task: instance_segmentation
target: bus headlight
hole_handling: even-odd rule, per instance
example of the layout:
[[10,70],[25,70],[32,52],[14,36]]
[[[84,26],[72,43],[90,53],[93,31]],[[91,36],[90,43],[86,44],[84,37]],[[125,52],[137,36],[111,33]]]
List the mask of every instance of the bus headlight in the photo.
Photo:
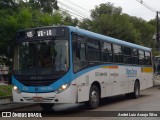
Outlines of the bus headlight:
[[15,92],[20,93],[21,93],[21,92],[16,85],[15,87],[14,85],[13,89]]
[[66,84],[62,85],[58,90],[54,91],[58,94],[62,92],[67,89],[70,85],[71,84]]

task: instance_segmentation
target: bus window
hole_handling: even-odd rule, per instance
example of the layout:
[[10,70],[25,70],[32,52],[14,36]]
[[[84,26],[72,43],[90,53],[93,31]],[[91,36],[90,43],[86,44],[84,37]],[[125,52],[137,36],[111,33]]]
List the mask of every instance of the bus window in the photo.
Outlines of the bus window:
[[136,65],[137,64],[139,64],[139,57],[138,50],[137,49],[133,49],[132,52],[132,63]]
[[101,60],[100,57],[101,59],[100,48],[100,41],[92,39],[89,38],[87,42],[88,50],[88,57],[90,61],[100,61]]
[[145,65],[144,52],[145,51],[139,50],[139,64],[141,65]]
[[73,43],[73,58],[74,68],[74,72],[76,72],[85,66],[87,62],[86,61],[86,50],[85,41],[84,37],[80,36],[78,36],[74,35],[72,45]]
[[151,65],[151,53],[147,52],[145,52],[145,64],[147,65]]
[[132,64],[132,59],[131,55],[132,51],[131,53],[131,48],[125,47],[123,48],[124,58],[124,63],[127,64]]
[[114,62],[117,63],[123,63],[123,59],[122,48],[121,46],[113,44],[114,58]]
[[104,42],[103,47],[103,61],[106,62],[112,62],[113,60],[112,46],[111,43]]
[[[52,56],[54,57],[55,56],[55,67],[56,71],[67,71],[68,67],[69,67],[68,64],[69,64],[67,59],[69,59],[68,54],[68,42],[65,40],[60,40],[62,41],[56,40],[55,43],[55,48],[52,48]],[[56,51],[56,56],[53,54],[55,54]]]

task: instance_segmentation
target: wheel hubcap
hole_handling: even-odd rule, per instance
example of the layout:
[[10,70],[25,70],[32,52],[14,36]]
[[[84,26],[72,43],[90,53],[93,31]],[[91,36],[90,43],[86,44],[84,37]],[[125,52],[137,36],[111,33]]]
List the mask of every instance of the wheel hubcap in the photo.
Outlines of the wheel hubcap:
[[97,104],[98,100],[98,95],[96,91],[92,91],[91,96],[91,101],[93,104]]
[[139,90],[137,86],[136,88],[136,96],[140,95],[139,94]]

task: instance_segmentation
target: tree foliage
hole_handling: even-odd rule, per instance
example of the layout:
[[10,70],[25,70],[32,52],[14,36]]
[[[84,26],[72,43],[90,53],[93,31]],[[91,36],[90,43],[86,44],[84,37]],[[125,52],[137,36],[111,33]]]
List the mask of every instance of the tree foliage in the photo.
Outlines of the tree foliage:
[[78,19],[72,19],[70,15],[68,13],[67,17],[64,17],[63,13],[62,13],[56,9],[58,9],[57,2],[56,0],[26,0],[28,1],[20,0],[0,0],[0,26],[0,56],[6,59],[1,60],[1,64],[0,62],[1,65],[3,60],[3,62],[4,64],[11,65],[11,58],[13,58],[13,50],[15,43],[15,35],[18,30],[30,28],[34,27],[49,26],[66,24],[69,25],[77,26],[78,22]]
[[105,14],[110,15],[115,14],[120,15],[122,12],[122,8],[120,7],[114,7],[112,3],[108,2],[109,3],[105,3],[98,5],[100,6],[96,6],[94,10],[91,11],[91,17],[95,19],[99,17],[100,15]]
[[35,10],[39,9],[38,10],[43,12],[52,13],[54,9],[58,10],[59,8],[57,4],[57,0],[29,0],[29,5],[33,6],[32,7],[32,9],[37,9]]
[[140,42],[141,40],[142,45],[149,47],[153,47],[152,48],[154,47],[153,42],[153,36],[156,31],[156,28],[152,25],[148,23],[144,20],[140,18],[132,17],[130,17],[130,19],[131,23],[135,26],[134,27],[136,30],[137,31],[140,33],[139,38]]
[[81,22],[80,23],[80,27],[85,29],[105,35],[120,39],[126,41],[153,48],[155,51],[155,44],[153,41],[153,34],[154,34],[156,29],[154,25],[156,23],[153,21],[148,22],[140,18],[130,16],[127,14],[122,13],[122,8],[118,7],[114,7],[114,5],[110,3],[105,3],[103,4],[99,4],[101,5],[94,7],[96,8],[92,10],[91,13],[92,20],[86,19]]

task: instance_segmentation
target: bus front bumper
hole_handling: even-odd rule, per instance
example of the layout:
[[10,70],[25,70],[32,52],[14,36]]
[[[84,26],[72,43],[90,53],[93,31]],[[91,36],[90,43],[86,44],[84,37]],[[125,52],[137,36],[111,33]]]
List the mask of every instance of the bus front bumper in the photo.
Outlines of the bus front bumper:
[[69,88],[64,91],[60,93],[59,94],[54,92],[44,93],[30,93],[22,92],[18,92],[12,89],[13,98],[13,102],[29,103],[76,103],[77,101],[77,86],[75,86],[71,85]]

